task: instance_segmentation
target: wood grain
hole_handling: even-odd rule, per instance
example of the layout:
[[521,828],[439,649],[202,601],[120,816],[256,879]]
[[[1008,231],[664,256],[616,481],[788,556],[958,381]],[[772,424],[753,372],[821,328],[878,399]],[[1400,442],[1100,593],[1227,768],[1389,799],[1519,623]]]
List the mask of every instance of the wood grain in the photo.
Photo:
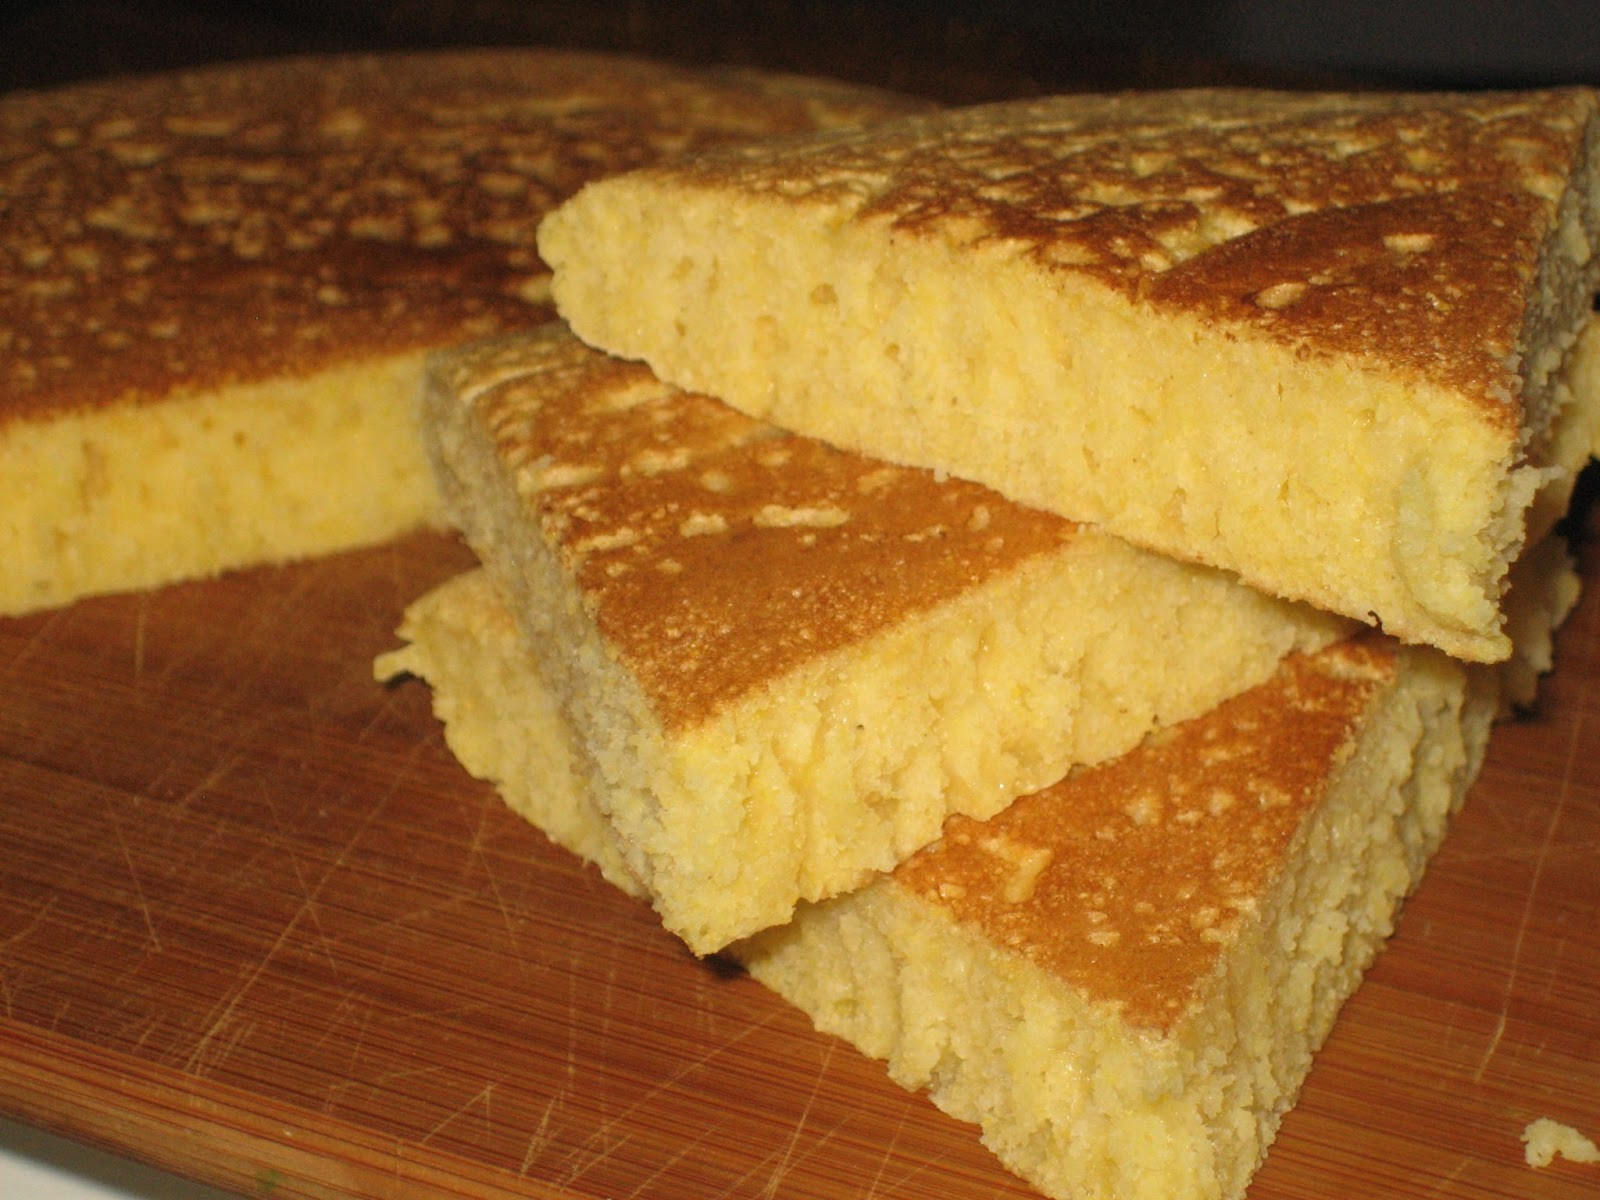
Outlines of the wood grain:
[[[1030,1194],[992,1161],[974,1136],[736,971],[691,958],[652,918],[507,812],[487,787],[463,775],[443,746],[423,685],[377,686],[369,672],[409,599],[471,561],[451,538],[423,534],[381,549],[0,621],[0,1111],[249,1194],[300,1197],[974,1197]],[[1564,631],[1540,712],[1498,729],[1487,768],[1394,939],[1345,1013],[1251,1193],[1253,1200],[1343,1195],[1576,1200],[1600,1189],[1600,1169],[1561,1163],[1538,1173],[1522,1164],[1520,1130],[1542,1114],[1600,1132],[1600,571],[1585,548],[1586,597]]]

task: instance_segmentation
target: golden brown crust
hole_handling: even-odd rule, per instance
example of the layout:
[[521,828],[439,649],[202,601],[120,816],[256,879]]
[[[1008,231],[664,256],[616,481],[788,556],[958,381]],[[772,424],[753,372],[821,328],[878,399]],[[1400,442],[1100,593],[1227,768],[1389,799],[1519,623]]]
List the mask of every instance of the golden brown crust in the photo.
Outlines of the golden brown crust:
[[490,433],[546,546],[561,557],[600,630],[638,680],[668,728],[689,727],[728,702],[814,659],[933,607],[1034,555],[1056,551],[1072,537],[1074,526],[1057,517],[1012,504],[980,486],[865,459],[757,422],[709,399],[662,384],[642,365],[613,360],[582,345],[560,325],[539,334],[441,357],[434,370],[463,398]]
[[554,204],[596,175],[736,138],[835,127],[921,106],[867,89],[755,73],[701,72],[577,53],[506,50],[298,59],[92,84],[0,98],[0,368],[1,421],[70,408],[294,374],[549,320],[546,272],[533,247],[536,222]]
[[896,868],[893,879],[1003,946],[1011,947],[1097,1001],[1119,1004],[1124,1019],[1137,1027],[1167,1029],[1190,1008],[1244,915],[1260,901],[1308,811],[1318,803],[1367,706],[1397,672],[1393,644],[1373,637],[1337,645],[1316,655],[1291,657],[1270,681],[1106,764],[1082,770],[1058,784],[1020,800],[985,824],[953,816],[941,841]]
[[1090,277],[1161,310],[1250,329],[1318,355],[1339,355],[1468,391],[1501,420],[1517,421],[1516,343],[1543,239],[1597,107],[1593,91],[1573,89],[1517,94],[1311,94],[1218,90],[1062,97],[915,117],[869,130],[708,156],[679,178],[690,186],[731,187],[840,205],[859,220],[887,220],[900,234],[991,244],[1024,255],[1048,272]]

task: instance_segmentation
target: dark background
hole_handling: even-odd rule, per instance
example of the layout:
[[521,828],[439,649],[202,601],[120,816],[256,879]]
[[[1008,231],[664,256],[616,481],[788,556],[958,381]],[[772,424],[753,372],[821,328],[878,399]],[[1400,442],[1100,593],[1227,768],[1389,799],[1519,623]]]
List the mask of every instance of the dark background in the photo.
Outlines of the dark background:
[[537,43],[638,52],[695,62],[718,61],[800,69],[933,92],[949,100],[978,99],[1003,92],[1106,86],[1163,86],[1217,81],[1324,84],[1363,83],[1469,87],[1600,81],[1600,0],[1474,3],[1457,0],[1120,0],[1049,4],[1016,0],[693,0],[606,0],[534,2],[523,0],[151,0],[65,0],[11,4],[0,18],[0,90],[45,85],[81,78],[291,52],[475,44]]

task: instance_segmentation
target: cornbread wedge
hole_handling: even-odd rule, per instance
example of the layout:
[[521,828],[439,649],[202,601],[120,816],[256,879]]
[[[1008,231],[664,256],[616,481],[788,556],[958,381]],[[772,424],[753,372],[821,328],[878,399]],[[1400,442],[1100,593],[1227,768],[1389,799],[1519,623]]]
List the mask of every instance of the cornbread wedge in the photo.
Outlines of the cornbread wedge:
[[1160,1200],[1218,1200],[1242,1196],[1341,1007],[1378,951],[1480,765],[1494,708],[1493,687],[1474,688],[1469,668],[1433,651],[1368,636],[1289,661],[1273,679],[1117,759],[1021,800],[987,824],[952,818],[941,841],[862,892],[800,914],[792,924],[734,949],[753,975],[806,1011],[821,1030],[847,1038],[952,1115],[980,1124],[985,1144],[1012,1170],[1049,1196]]
[[370,543],[438,518],[437,498],[414,426],[414,396],[426,350],[550,319],[546,273],[532,242],[539,215],[595,175],[731,139],[836,126],[921,107],[868,89],[748,73],[703,73],[576,53],[511,50],[304,59],[242,65],[0,96],[0,493],[1,614],[59,605],[75,598]]
[[1510,94],[1298,94],[1229,89],[1064,97],[962,110],[727,151],[597,182],[554,211],[539,231],[558,310],[582,339],[765,420],[869,454],[945,470],[1180,558],[1226,567],[1269,593],[1312,602],[1467,659],[1495,661],[1510,653],[1500,604],[1509,562],[1541,536],[1594,443],[1568,434],[1600,404],[1595,389],[1574,390],[1572,361],[1600,280],[1600,164],[1595,92],[1576,89]]
[[[1337,1012],[1385,935],[1479,761],[1493,699],[1469,688],[1468,669],[1438,654],[1369,636],[1287,661],[1270,680],[1124,755],[1024,799],[985,824],[952,817],[941,841],[857,892],[799,910],[792,921],[731,948],[753,975],[805,1010],[823,1031],[845,1037],[958,1118],[974,1121],[1005,1164],[1051,1196],[1167,1200],[1237,1196],[1256,1168]],[[607,819],[567,754],[568,730],[493,583],[479,570],[450,581],[412,605],[403,632],[410,644],[378,661],[381,677],[409,670],[429,679],[450,746],[465,765],[560,844],[600,863],[607,877],[637,895],[640,889],[614,852]]]
[[449,514],[504,590],[577,737],[585,770],[631,870],[670,928],[701,954],[788,917],[797,902],[846,891],[932,840],[950,812],[986,816],[1079,763],[1119,754],[1156,726],[1197,713],[1269,674],[1284,653],[1340,637],[1349,622],[1261,595],[1225,575],[1136,550],[1096,530],[1008,503],[983,487],[862,458],[754,421],[707,398],[660,384],[645,367],[595,353],[556,324],[534,334],[490,341],[435,356],[423,387],[423,430]]

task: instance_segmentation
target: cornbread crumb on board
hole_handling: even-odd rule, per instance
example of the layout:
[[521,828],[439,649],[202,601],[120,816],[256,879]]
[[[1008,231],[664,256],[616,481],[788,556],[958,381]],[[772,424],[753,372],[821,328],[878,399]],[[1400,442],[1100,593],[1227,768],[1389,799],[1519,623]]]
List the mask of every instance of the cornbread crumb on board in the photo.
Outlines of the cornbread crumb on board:
[[1051,514],[1009,503],[982,486],[861,457],[756,421],[706,397],[661,384],[644,366],[598,354],[557,325],[435,356],[424,388],[424,432],[449,513],[505,594],[573,728],[595,793],[632,871],[670,928],[701,954],[789,917],[796,904],[852,888],[931,841],[950,812],[989,816],[1018,794],[1132,745],[1153,727],[1199,712],[1269,673],[1284,653],[1342,637],[1348,621],[1261,595],[1221,573],[1156,556]]
[[939,468],[1167,553],[1235,570],[1261,589],[1324,606],[1469,659],[1495,661],[1511,651],[1499,604],[1510,561],[1549,530],[1596,439],[1570,435],[1574,423],[1593,429],[1600,389],[1576,364],[1600,277],[1600,125],[1590,89],[1522,93],[1334,94],[1217,90],[1062,96],[911,117],[862,131],[731,150],[630,173],[586,188],[546,219],[539,232],[558,310],[584,340],[615,354],[648,361],[661,377],[796,431],[889,459]]
[[1528,1123],[1521,1136],[1524,1146],[1525,1160],[1529,1166],[1542,1169],[1551,1165],[1557,1157],[1579,1164],[1600,1163],[1600,1149],[1594,1141],[1575,1128],[1546,1116]]
[[116,80],[0,96],[0,488],[9,499],[0,526],[0,614],[50,607],[78,597],[371,543],[438,519],[437,497],[416,435],[412,399],[426,350],[550,319],[548,273],[533,244],[538,217],[594,176],[737,138],[838,126],[922,106],[875,90],[752,72],[693,71],[627,59],[560,51],[477,50],[289,59]]

